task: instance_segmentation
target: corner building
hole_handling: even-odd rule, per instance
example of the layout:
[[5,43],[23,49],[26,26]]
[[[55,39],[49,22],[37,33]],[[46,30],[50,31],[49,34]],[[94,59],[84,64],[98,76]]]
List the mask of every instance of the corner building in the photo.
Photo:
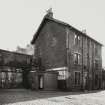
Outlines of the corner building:
[[[45,88],[46,81],[44,81],[44,74],[50,72],[50,76],[47,76],[47,84],[51,89],[51,84],[49,83],[53,83],[54,90],[55,89],[72,90],[76,90],[87,89],[85,90],[100,89],[102,86],[102,51],[101,53],[102,44],[98,42],[94,39],[89,36],[85,33],[82,32],[70,25],[66,23],[59,20],[53,18],[53,13],[49,12],[44,17],[40,25],[31,42],[34,46],[34,54],[33,58],[35,61],[37,65],[36,69],[34,65],[33,73],[34,72],[36,72],[35,76],[37,76],[37,80],[36,78],[37,83],[34,88],[40,89],[40,87],[45,90],[44,86]],[[54,78],[50,79],[51,74],[55,76],[56,80],[55,85],[54,83],[55,79]],[[57,74],[57,79],[54,73],[56,72]]]

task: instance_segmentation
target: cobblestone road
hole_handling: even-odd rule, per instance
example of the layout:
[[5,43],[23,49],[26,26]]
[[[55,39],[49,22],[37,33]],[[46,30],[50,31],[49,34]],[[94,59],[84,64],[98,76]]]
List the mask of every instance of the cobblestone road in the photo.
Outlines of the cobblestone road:
[[47,91],[35,91],[20,89],[13,89],[15,90],[11,89],[13,90],[0,90],[0,105],[105,105],[105,91],[101,91],[85,92],[63,92]]

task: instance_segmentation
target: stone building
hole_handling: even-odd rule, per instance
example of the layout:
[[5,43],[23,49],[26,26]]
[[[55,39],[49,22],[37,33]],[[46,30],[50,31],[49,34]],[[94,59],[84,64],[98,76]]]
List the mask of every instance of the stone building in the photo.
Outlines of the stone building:
[[26,88],[29,87],[28,80],[28,73],[31,69],[32,56],[30,55],[22,54],[18,53],[5,50],[0,49],[0,88],[24,88],[22,87]]
[[[43,76],[45,72],[54,72],[58,73],[57,78],[57,89],[75,90],[86,89],[90,90],[93,89],[100,89],[102,86],[102,51],[101,53],[102,44],[97,41],[89,36],[85,33],[64,22],[61,21],[53,18],[53,14],[51,10],[44,16],[44,17],[40,25],[31,42],[34,46],[34,60],[39,63],[38,69],[35,69],[34,67],[33,72],[35,73],[36,71],[36,75],[34,75],[38,78],[41,78],[37,83],[35,86],[40,86],[41,82],[43,85],[42,89],[43,88],[44,89],[46,81],[45,82],[44,80],[44,76]],[[47,81],[49,83],[47,84],[54,83],[52,78],[52,80],[48,79],[51,77],[49,76],[46,78],[50,81]],[[38,75],[41,73],[42,73],[42,75]]]
[[19,46],[17,46],[16,52],[22,54],[33,55],[34,52],[33,47],[32,45],[28,44],[27,45],[25,48],[23,48]]

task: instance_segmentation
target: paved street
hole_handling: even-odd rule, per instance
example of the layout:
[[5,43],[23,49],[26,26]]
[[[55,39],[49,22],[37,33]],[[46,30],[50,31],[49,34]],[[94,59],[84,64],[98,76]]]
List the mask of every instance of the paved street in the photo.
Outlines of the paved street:
[[63,92],[47,91],[35,91],[20,89],[13,89],[11,90],[0,90],[0,105],[105,105],[105,91],[101,91],[85,92]]

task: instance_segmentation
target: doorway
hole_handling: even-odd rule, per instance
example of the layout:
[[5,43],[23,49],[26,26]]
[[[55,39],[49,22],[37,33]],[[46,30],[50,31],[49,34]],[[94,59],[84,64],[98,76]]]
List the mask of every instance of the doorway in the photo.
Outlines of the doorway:
[[39,89],[43,89],[44,87],[44,79],[43,75],[39,75],[38,79],[39,81]]

